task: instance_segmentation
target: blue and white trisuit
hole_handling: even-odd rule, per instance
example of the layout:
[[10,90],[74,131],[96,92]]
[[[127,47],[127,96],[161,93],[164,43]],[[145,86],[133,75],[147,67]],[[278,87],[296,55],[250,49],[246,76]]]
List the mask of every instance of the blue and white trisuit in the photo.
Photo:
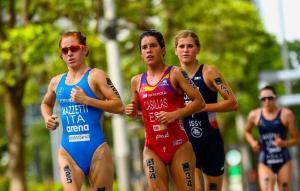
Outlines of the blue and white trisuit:
[[104,134],[102,129],[101,120],[103,114],[103,110],[97,108],[82,104],[76,102],[72,100],[71,95],[72,88],[74,88],[77,86],[81,87],[87,96],[98,99],[91,89],[88,83],[88,77],[92,68],[89,68],[78,83],[71,85],[65,83],[67,74],[63,74],[56,89],[56,99],[59,105],[62,127],[63,128],[62,135],[61,145],[72,158],[81,169],[87,177],[89,173],[94,152],[100,146],[105,142]]

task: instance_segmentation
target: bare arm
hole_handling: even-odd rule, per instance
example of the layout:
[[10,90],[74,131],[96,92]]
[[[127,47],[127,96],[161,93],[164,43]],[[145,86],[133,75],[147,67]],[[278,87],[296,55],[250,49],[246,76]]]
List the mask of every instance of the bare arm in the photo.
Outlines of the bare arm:
[[205,103],[203,98],[199,91],[198,92],[197,88],[188,77],[188,75],[181,69],[177,67],[173,67],[172,71],[171,72],[171,81],[180,92],[181,90],[183,94],[184,93],[190,98],[191,102],[187,105],[184,107],[172,112],[163,112],[165,111],[160,112],[157,116],[158,119],[161,123],[166,124],[173,122],[176,119],[182,118],[190,115],[196,112],[201,111],[205,107]]
[[234,94],[229,85],[224,79],[220,72],[215,68],[210,66],[205,65],[204,70],[204,78],[206,82],[210,89],[211,89],[218,92],[222,96],[223,100],[219,101],[216,103],[211,103],[206,105],[205,111],[220,112],[224,112],[237,110],[238,108],[238,103]]
[[53,110],[55,103],[56,96],[55,93],[55,89],[57,85],[58,81],[60,77],[59,76],[55,76],[57,77],[52,78],[48,86],[47,91],[43,99],[40,107],[41,111],[41,113],[45,121],[45,125],[47,129],[53,130],[57,128],[59,124],[57,117],[58,116],[53,115]]
[[289,147],[297,144],[298,142],[299,137],[298,133],[297,128],[295,117],[292,111],[286,108],[283,108],[282,111],[282,115],[281,119],[284,124],[286,127],[290,135],[290,138],[286,140],[282,140],[281,138],[277,137],[275,140],[275,145],[281,147]]
[[123,114],[124,110],[124,107],[119,94],[110,79],[106,74],[104,71],[97,69],[93,69],[91,72],[89,82],[93,90],[100,99],[97,99],[87,96],[84,92],[80,87],[78,87],[72,90],[71,95],[74,101],[87,105],[101,109],[102,109],[107,112],[119,114]]
[[260,145],[258,141],[254,139],[254,137],[252,135],[252,129],[255,125],[255,119],[256,119],[258,114],[258,110],[252,110],[249,114],[247,118],[247,119],[244,130],[244,135],[247,141],[250,145],[252,149],[256,152],[260,150]]

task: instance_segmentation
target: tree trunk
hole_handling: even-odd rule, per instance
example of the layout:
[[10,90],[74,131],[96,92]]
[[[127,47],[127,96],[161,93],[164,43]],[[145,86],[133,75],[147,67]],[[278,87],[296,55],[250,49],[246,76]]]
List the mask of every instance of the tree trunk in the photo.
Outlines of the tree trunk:
[[9,17],[8,26],[9,28],[13,28],[15,26],[16,20],[15,4],[15,0],[10,0],[9,3]]
[[28,8],[29,4],[29,0],[23,0],[22,3],[22,9],[21,14],[22,12],[22,18],[23,24],[24,26],[28,25],[30,21],[29,14],[29,10]]
[[1,42],[4,38],[5,37],[4,28],[3,14],[3,10],[4,10],[2,6],[1,7],[1,2],[0,4],[0,40]]
[[26,191],[25,173],[24,156],[24,127],[23,123],[24,113],[24,107],[22,104],[23,90],[16,88],[7,88],[7,92],[4,96],[5,118],[8,140],[8,145],[9,161],[7,173],[10,181],[10,191]]

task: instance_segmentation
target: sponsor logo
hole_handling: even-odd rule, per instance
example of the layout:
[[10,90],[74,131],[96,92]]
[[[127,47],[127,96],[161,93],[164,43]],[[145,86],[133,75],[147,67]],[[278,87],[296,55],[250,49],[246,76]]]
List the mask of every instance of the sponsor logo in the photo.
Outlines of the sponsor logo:
[[282,149],[279,147],[270,147],[272,148],[267,148],[268,153],[277,153],[281,151]]
[[182,139],[177,139],[179,140],[174,140],[173,142],[173,146],[181,145],[183,143]]
[[274,124],[280,124],[282,122],[280,120],[276,120],[275,119]]
[[162,124],[158,124],[160,125],[153,125],[153,130],[156,131],[160,131],[168,129],[167,128],[167,126]]
[[66,99],[59,99],[59,102],[62,103],[73,103],[75,102],[71,99],[73,98],[70,98]]
[[282,163],[283,161],[283,159],[269,159],[268,161],[267,159],[267,164],[273,164]]
[[197,76],[193,79],[196,80],[201,80],[201,76]]
[[192,129],[191,127],[191,132],[192,136],[196,138],[200,138],[202,136],[203,132],[203,130],[199,127],[193,127]]
[[167,95],[167,92],[166,91],[163,91],[159,92],[144,92],[142,93],[142,97],[143,99],[150,98],[154,97],[154,98],[163,96]]
[[160,85],[164,86],[168,86],[169,84],[167,80],[168,79],[163,79],[163,80]]
[[222,166],[220,170],[223,171],[224,171],[224,166]]
[[58,97],[59,96],[63,94],[62,93],[64,89],[63,87],[60,87],[57,91],[56,93]]
[[67,126],[66,129],[68,133],[76,132],[80,132],[89,131],[89,125],[87,124],[83,124],[85,125],[75,125]]
[[90,134],[80,134],[76,135],[69,135],[69,142],[79,142],[90,141]]
[[159,135],[156,135],[156,141],[160,139],[165,139],[169,137],[169,133],[167,131],[167,133]]

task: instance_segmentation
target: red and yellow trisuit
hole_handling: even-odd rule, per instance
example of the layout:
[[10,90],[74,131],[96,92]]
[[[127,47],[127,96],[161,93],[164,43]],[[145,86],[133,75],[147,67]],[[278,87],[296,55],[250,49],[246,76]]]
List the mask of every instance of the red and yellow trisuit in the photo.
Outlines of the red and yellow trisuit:
[[166,164],[170,164],[171,161],[177,149],[186,142],[189,141],[183,127],[183,122],[180,118],[171,123],[166,125],[161,124],[156,118],[156,114],[162,111],[170,112],[178,109],[184,107],[184,102],[183,95],[178,93],[172,85],[170,81],[170,72],[173,66],[169,66],[164,72],[161,78],[158,83],[154,85],[150,85],[147,81],[147,74],[146,72],[142,74],[140,85],[138,93],[142,111],[143,115],[145,131],[145,147],[149,148]]

